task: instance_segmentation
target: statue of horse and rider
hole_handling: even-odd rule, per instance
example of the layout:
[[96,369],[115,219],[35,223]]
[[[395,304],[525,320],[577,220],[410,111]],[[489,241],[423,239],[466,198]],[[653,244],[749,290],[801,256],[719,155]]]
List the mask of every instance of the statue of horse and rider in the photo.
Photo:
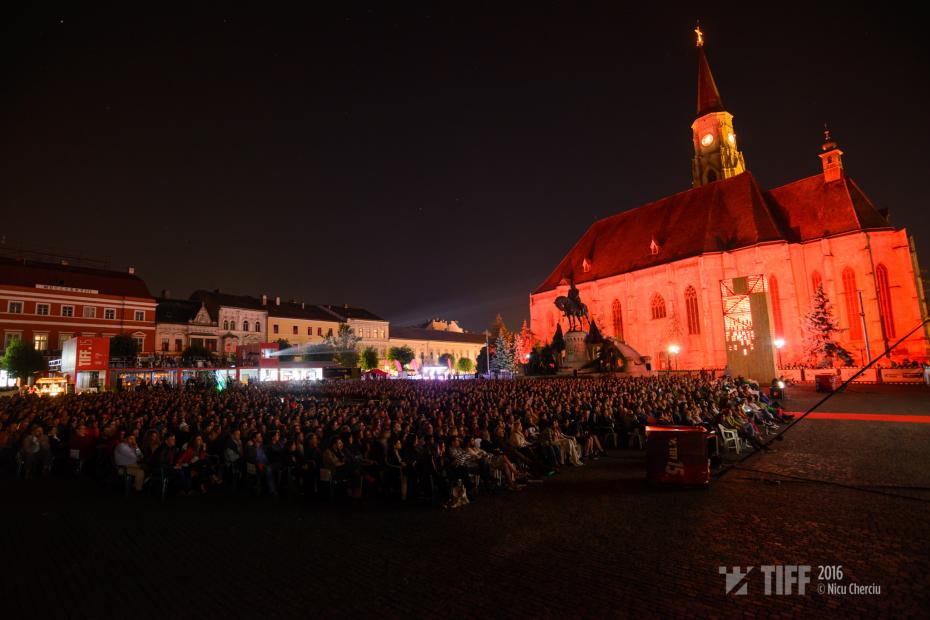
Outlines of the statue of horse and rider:
[[560,296],[556,298],[554,304],[564,315],[569,320],[569,331],[575,331],[576,327],[580,330],[584,325],[583,320],[588,322],[590,327],[590,320],[587,306],[581,301],[579,292],[571,279],[570,288],[567,296]]

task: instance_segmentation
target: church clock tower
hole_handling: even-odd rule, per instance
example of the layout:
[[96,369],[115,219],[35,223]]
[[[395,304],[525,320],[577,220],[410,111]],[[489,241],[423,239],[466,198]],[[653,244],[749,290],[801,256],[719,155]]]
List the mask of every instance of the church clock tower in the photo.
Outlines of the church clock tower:
[[692,164],[692,188],[740,174],[746,170],[743,155],[737,148],[736,137],[732,122],[733,116],[724,109],[721,97],[717,88],[704,51],[703,32],[698,27],[694,30],[697,36],[698,67],[697,117],[692,125],[693,143],[695,155]]

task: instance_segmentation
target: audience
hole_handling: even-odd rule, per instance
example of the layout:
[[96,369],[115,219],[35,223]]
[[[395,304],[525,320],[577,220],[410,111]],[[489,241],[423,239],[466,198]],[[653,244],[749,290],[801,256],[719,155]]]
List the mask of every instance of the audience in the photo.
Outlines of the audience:
[[133,478],[133,489],[143,490],[146,479],[167,480],[171,494],[199,494],[250,486],[262,494],[295,493],[314,498],[323,484],[357,498],[370,494],[448,504],[453,486],[500,483],[510,489],[606,454],[606,440],[625,448],[632,434],[648,424],[695,425],[716,431],[729,427],[754,446],[761,448],[766,434],[791,419],[759,386],[741,378],[713,377],[709,372],[699,377],[681,376],[523,379],[487,381],[356,381],[312,383],[273,383],[228,387],[222,391],[195,385],[43,398],[32,395],[10,396],[0,401],[0,459],[22,463],[24,477],[46,474],[53,460],[75,461],[72,471],[102,476],[119,471]]

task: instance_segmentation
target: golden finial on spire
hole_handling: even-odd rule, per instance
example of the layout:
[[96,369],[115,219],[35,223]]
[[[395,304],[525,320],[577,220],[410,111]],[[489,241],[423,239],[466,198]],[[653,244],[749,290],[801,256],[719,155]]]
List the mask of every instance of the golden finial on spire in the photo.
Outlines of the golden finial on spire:
[[696,27],[694,31],[696,34],[697,39],[696,40],[696,47],[702,47],[704,43],[703,38],[703,33],[700,28],[699,22],[698,20]]

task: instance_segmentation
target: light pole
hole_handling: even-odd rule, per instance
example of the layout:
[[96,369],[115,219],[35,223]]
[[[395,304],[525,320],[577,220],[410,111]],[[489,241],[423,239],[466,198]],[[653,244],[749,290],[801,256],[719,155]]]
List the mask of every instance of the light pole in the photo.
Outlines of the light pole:
[[677,370],[677,356],[680,351],[680,347],[676,343],[668,346],[668,351],[670,355],[669,366],[668,370],[670,372],[672,364],[671,363],[671,356],[675,356],[676,366]]
[[782,367],[781,350],[786,344],[784,338],[776,338],[773,343],[777,350],[778,362],[779,370]]
[[489,331],[486,329],[484,333],[486,337],[486,372],[489,379],[491,377],[490,368],[490,359],[489,338]]

